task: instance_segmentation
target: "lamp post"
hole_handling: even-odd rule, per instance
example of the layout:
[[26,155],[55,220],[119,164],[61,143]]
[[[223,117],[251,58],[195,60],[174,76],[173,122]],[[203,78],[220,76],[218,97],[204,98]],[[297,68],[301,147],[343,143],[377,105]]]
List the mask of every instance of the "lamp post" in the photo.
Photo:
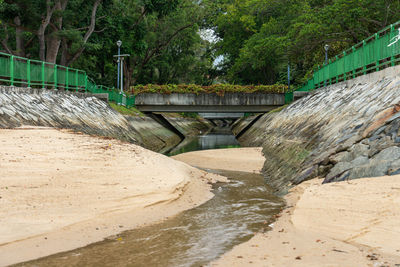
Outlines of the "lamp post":
[[120,40],[117,41],[118,51],[118,60],[117,58],[118,65],[117,72],[118,70],[117,79],[117,88],[119,88],[120,80],[120,64],[121,66],[120,61],[121,63],[120,56],[120,48],[122,44],[122,41]]
[[[325,51],[325,66],[329,65],[328,64],[328,51],[330,47],[327,43],[324,47]],[[326,79],[324,85],[326,88],[327,84],[327,80]]]
[[124,73],[123,72],[123,68],[124,58],[131,56],[128,54],[118,54],[120,55],[115,55],[113,56],[117,58],[118,66],[118,79],[120,79],[120,91],[121,99],[122,99],[121,103],[117,103],[125,105],[124,102],[125,95],[123,91],[123,77]]

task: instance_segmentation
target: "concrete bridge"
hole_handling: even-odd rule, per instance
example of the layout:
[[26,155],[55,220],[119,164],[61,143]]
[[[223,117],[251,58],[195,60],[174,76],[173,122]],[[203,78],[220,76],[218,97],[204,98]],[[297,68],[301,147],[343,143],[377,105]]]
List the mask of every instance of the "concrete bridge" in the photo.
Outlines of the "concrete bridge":
[[136,96],[135,100],[135,104],[138,109],[143,112],[189,112],[212,113],[241,113],[245,112],[258,113],[264,113],[272,110],[285,104],[285,94],[249,93],[225,93],[223,97],[216,94],[180,94],[178,93],[166,94],[144,93]]

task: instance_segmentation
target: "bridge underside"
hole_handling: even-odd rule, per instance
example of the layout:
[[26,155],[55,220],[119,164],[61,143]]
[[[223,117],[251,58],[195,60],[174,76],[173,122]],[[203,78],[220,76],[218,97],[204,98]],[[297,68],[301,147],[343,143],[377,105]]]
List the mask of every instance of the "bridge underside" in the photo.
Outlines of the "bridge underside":
[[251,113],[265,113],[277,108],[278,106],[267,105],[259,106],[254,105],[250,106],[238,106],[216,105],[200,106],[192,105],[194,106],[182,105],[136,105],[137,109],[143,112],[190,112],[213,113],[242,113],[246,112]]
[[246,114],[242,112],[240,113],[220,113],[222,112],[214,113],[203,113],[202,112],[198,113],[198,115],[206,119],[235,119],[243,117]]

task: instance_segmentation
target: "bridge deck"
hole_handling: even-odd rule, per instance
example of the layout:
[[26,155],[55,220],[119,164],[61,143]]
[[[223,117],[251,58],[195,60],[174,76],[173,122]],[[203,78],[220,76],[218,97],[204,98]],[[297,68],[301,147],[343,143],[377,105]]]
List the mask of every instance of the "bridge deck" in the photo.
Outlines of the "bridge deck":
[[223,97],[215,94],[180,94],[176,93],[170,94],[160,94],[146,93],[137,95],[135,100],[135,104],[138,109],[144,112],[267,112],[285,104],[285,94],[247,93],[225,93]]

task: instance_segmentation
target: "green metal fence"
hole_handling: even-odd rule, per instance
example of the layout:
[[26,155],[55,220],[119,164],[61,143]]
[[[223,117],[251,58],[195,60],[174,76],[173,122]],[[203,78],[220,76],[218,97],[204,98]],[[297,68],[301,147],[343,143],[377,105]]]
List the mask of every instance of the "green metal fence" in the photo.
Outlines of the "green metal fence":
[[387,67],[394,66],[400,62],[400,21],[380,31],[379,32],[329,60],[328,64],[319,67],[314,71],[313,76],[310,80],[296,91],[310,91],[325,86],[325,84],[329,85],[354,78],[363,75],[380,70]]
[[0,81],[12,85],[39,88],[49,88],[69,90],[80,91],[86,91],[87,85],[87,76],[84,71],[41,61],[24,58],[3,53],[0,53]]
[[25,87],[49,89],[57,89],[80,92],[101,93],[107,93],[109,96],[109,100],[132,108],[134,105],[134,96],[127,96],[119,92],[114,88],[109,88],[101,85],[97,85],[90,79],[88,77],[85,71],[84,71],[46,62],[24,58],[0,52],[0,82],[7,85]]

